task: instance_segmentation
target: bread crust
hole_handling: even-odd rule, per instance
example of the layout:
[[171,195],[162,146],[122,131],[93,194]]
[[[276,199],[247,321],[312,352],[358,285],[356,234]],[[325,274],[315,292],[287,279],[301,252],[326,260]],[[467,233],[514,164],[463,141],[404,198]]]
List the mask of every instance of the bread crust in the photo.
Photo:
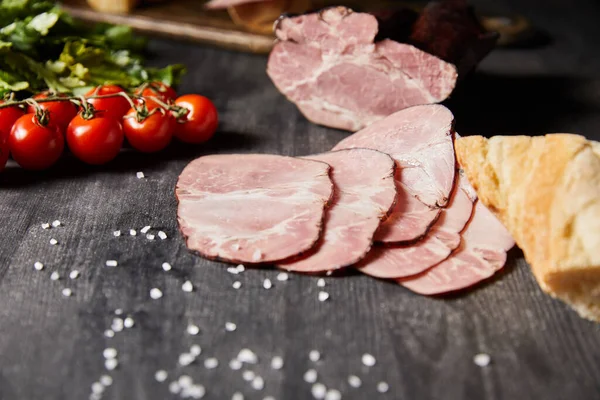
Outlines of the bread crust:
[[550,134],[538,137],[518,136],[498,136],[487,139],[480,136],[474,136],[457,139],[455,146],[458,161],[483,203],[495,213],[511,233],[527,259],[539,284],[544,291],[567,302],[582,316],[600,322],[600,143],[587,141],[583,136],[568,134]]

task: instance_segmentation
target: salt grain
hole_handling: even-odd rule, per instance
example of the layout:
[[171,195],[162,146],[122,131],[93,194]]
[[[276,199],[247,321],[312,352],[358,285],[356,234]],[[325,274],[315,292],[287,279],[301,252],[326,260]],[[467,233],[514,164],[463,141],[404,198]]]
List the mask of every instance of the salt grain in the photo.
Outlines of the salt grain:
[[79,271],[75,270],[74,270],[70,272],[69,277],[71,279],[77,279],[80,275]]
[[117,368],[118,364],[118,360],[113,358],[111,359],[109,359],[105,360],[105,368],[108,370],[113,370]]
[[274,400],[276,399],[272,396],[267,396],[262,399],[264,400]]
[[92,393],[99,394],[103,393],[105,389],[103,385],[99,382],[95,382],[91,385],[91,389]]
[[271,361],[271,368],[275,370],[279,370],[283,367],[284,363],[283,358],[279,356],[274,356]]
[[139,179],[143,179],[145,177],[144,173],[140,171],[141,172],[137,172],[136,175],[136,177]]
[[48,223],[42,223],[41,225],[42,229],[48,229],[50,228],[50,224]]
[[194,336],[197,335],[200,331],[199,327],[195,325],[191,324],[187,326],[187,333]]
[[325,396],[327,391],[326,386],[320,383],[314,383],[311,389],[311,393],[315,399],[324,399]]
[[117,237],[121,236],[121,231],[119,230],[117,230],[113,232],[113,236]]
[[179,393],[181,390],[181,388],[178,382],[174,381],[169,384],[169,389],[170,393],[175,394]]
[[103,357],[107,359],[113,359],[117,357],[118,353],[116,349],[112,348],[105,348],[103,352]]
[[234,243],[233,245],[232,243],[232,248],[234,251],[238,251],[240,249],[240,245],[238,243]]
[[242,367],[242,362],[236,359],[232,359],[229,363],[229,365],[230,369],[235,370],[240,370]]
[[227,272],[228,272],[232,274],[238,274],[239,272],[237,268],[235,267],[229,267],[227,268]]
[[114,337],[115,334],[113,330],[108,329],[104,331],[104,336],[108,338],[110,338]]
[[258,376],[257,376],[252,380],[251,384],[252,388],[256,390],[262,390],[264,387],[264,381],[262,377]]
[[204,361],[204,365],[206,369],[212,369],[216,368],[219,364],[218,360],[215,358],[208,358]]
[[184,353],[179,355],[178,361],[181,366],[185,366],[189,365],[195,361],[195,357],[192,354],[188,353]]
[[255,377],[256,376],[254,372],[249,370],[245,370],[242,374],[242,378],[246,381],[252,381]]
[[113,381],[112,377],[108,375],[102,375],[99,380],[99,381],[103,386],[107,387],[112,385]]
[[348,378],[348,382],[350,386],[354,388],[358,388],[362,385],[362,381],[361,380],[358,376],[352,375],[351,374]]
[[226,322],[225,325],[225,330],[229,332],[231,332],[235,331],[237,327],[235,323],[230,322]]
[[263,287],[268,290],[269,289],[272,287],[272,283],[269,278],[265,279],[263,283]]
[[241,282],[237,281],[234,281],[232,285],[234,289],[238,289],[241,288],[242,285]]
[[145,226],[139,231],[143,234],[146,234],[151,228],[151,226]]
[[56,220],[52,222],[52,227],[57,227],[61,226],[61,222],[58,220]]
[[376,360],[375,357],[370,354],[366,353],[362,355],[362,363],[366,366],[370,367],[375,365],[376,364]]
[[52,272],[51,276],[50,274],[50,279],[54,281],[58,280],[60,279],[60,275],[59,273],[55,271],[56,272]]
[[321,302],[323,302],[329,299],[330,295],[326,292],[324,291],[320,291],[318,295],[318,300]]
[[262,257],[262,254],[260,250],[258,249],[256,249],[253,254],[252,256],[252,260],[256,262],[260,261]]
[[333,389],[331,389],[327,391],[325,395],[325,400],[341,400],[342,398],[341,392],[339,390]]
[[306,371],[303,376],[304,381],[308,383],[315,383],[317,379],[317,371],[313,369],[310,369]]
[[108,267],[117,267],[118,263],[116,260],[107,260],[105,264]]
[[68,288],[64,288],[63,290],[62,288],[62,295],[66,297],[68,297],[72,296],[72,290]]
[[40,271],[44,269],[44,265],[40,262],[35,262],[34,265],[34,269],[38,271]]
[[316,362],[319,361],[320,357],[320,352],[316,350],[313,350],[309,352],[309,358],[312,362]]
[[326,283],[325,285],[325,280],[323,278],[319,278],[317,282],[317,286],[320,287],[325,287]]
[[124,327],[124,323],[123,319],[119,318],[113,318],[111,329],[115,332],[120,332],[122,331]]
[[381,393],[386,393],[389,389],[389,385],[385,382],[382,381],[377,384],[377,391]]
[[331,276],[333,274],[333,270],[330,270],[326,272],[326,276]]
[[277,275],[277,280],[280,281],[287,281],[289,277],[287,273],[286,272],[282,272]]
[[206,392],[206,391],[203,385],[197,384],[184,389],[181,395],[181,397],[185,398],[186,397],[190,397],[195,399],[199,399],[203,398]]
[[244,398],[243,394],[239,392],[235,392],[232,396],[231,400],[244,400]]
[[158,232],[158,237],[162,240],[168,239],[167,238],[167,236],[165,232],[161,231]]
[[53,245],[57,245],[58,243],[58,242],[55,238],[51,238],[50,240],[50,244]]
[[193,381],[191,377],[187,375],[181,375],[178,379],[178,381],[177,381],[182,388],[184,388],[189,387],[193,385]]
[[245,348],[239,351],[237,358],[238,360],[244,363],[256,364],[258,362],[258,358],[256,354],[249,349]]
[[117,308],[116,310],[115,308],[114,314],[117,315],[122,315],[123,313],[123,309],[119,308]]
[[245,266],[241,264],[240,263],[237,267],[238,272],[240,272],[240,273],[245,271]]
[[479,353],[474,356],[473,360],[476,365],[480,367],[485,367],[489,365],[491,361],[491,359],[490,355],[483,353]]
[[129,229],[131,230],[129,232],[130,236],[135,236],[137,235],[137,231],[133,229]]
[[172,268],[172,267],[168,262],[164,262],[162,265],[162,269],[167,272],[171,270]]
[[131,328],[133,327],[135,323],[133,319],[130,317],[128,317],[124,319],[124,327],[127,328]]
[[190,354],[191,354],[197,357],[198,356],[200,355],[202,351],[201,346],[195,344],[190,347]]
[[153,240],[155,239],[155,235],[151,234],[147,234],[146,237],[149,240]]
[[161,290],[157,288],[154,288],[150,290],[150,297],[153,299],[160,299],[163,295],[162,291]]
[[155,380],[159,382],[163,382],[167,379],[168,375],[168,372],[164,370],[160,370],[156,371],[154,376]]
[[192,282],[188,280],[182,284],[182,289],[184,292],[188,292],[188,293],[193,291],[193,286]]

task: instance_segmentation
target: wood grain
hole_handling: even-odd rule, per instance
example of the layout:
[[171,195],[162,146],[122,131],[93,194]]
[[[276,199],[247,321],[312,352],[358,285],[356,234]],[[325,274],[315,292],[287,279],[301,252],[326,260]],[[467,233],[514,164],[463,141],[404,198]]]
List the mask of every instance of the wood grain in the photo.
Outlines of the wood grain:
[[[252,152],[303,155],[325,151],[348,134],[310,124],[275,90],[264,73],[267,58],[169,41],[152,41],[151,46],[157,66],[175,61],[187,63],[190,71],[182,85],[181,92],[199,92],[215,100],[223,123],[214,141],[202,147],[175,145],[155,156],[124,151],[111,165],[97,168],[83,166],[69,156],[48,173],[27,173],[11,166],[0,178],[0,400],[37,399],[81,400],[89,397],[90,385],[104,373],[102,350],[110,345],[119,351],[119,368],[111,374],[115,381],[102,398],[118,400],[158,400],[174,398],[152,377],[157,369],[167,369],[172,379],[184,372],[207,387],[206,399],[230,399],[234,391],[244,392],[247,399],[262,399],[268,395],[287,400],[311,398],[310,387],[301,377],[306,370],[315,367],[323,384],[341,390],[344,399],[600,399],[600,326],[579,318],[563,304],[542,294],[518,250],[512,250],[504,272],[471,292],[444,298],[423,298],[392,284],[357,275],[326,279],[330,302],[318,302],[317,278],[292,275],[288,282],[276,282],[277,271],[247,271],[237,277],[226,272],[224,266],[189,254],[176,229],[174,187],[178,174],[189,161],[203,154]],[[461,134],[575,132],[600,140],[600,98],[596,95],[600,79],[599,25],[596,20],[600,6],[583,0],[565,10],[563,2],[552,0],[539,9],[534,2],[497,3],[498,10],[515,8],[551,34],[555,42],[538,49],[497,51],[488,57],[478,72],[449,103]],[[250,368],[265,378],[265,389],[257,392],[226,364],[245,346],[257,352],[261,363]],[[108,339],[103,336],[118,307],[137,321],[135,327]],[[164,241],[127,236],[126,230],[146,225],[164,230],[170,237]],[[177,356],[196,342],[204,349],[195,366],[177,368]],[[492,364],[484,369],[474,365],[471,357],[480,352],[491,354]],[[369,370],[359,360],[366,351],[376,356],[377,364]],[[283,356],[286,366],[279,372],[268,365],[273,355]],[[363,386],[355,390],[346,383],[349,374],[361,376]],[[39,224],[60,218],[65,226],[45,231]],[[219,358],[219,368],[206,370],[201,361],[212,356]],[[311,348],[321,350],[323,360],[315,365],[307,357]],[[150,300],[148,292],[155,286],[165,293],[161,300]],[[195,338],[184,332],[191,321],[202,329]],[[194,282],[195,292],[185,294],[180,287],[187,278]],[[389,393],[377,394],[376,383],[389,382]],[[82,273],[76,281],[64,278],[74,268]],[[104,266],[106,259],[118,259],[119,267],[110,269]],[[262,289],[262,280],[268,277],[275,283],[271,290]],[[237,323],[236,332],[224,332],[227,320]],[[75,296],[63,298],[61,288],[72,287]],[[33,263],[39,260],[47,266],[42,272],[34,271]],[[63,278],[57,282],[49,280],[52,271],[59,271]],[[160,267],[167,260],[175,268],[167,274]],[[237,291],[230,286],[236,278],[244,285]],[[138,181],[135,172],[143,171],[148,178]],[[124,237],[112,237],[114,229],[122,229]],[[59,240],[59,246],[49,246],[51,236]]]

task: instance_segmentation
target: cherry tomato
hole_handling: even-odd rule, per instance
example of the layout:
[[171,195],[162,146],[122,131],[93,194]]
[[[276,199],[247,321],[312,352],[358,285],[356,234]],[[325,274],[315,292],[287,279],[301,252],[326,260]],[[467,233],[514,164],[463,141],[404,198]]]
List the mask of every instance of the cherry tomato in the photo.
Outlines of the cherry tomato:
[[46,169],[55,163],[61,155],[64,149],[64,138],[60,128],[50,119],[49,123],[44,126],[39,122],[35,114],[26,114],[18,119],[13,126],[9,139],[9,148],[13,158],[23,169],[38,170]]
[[[131,107],[131,105],[125,97],[121,96],[98,99],[89,99],[88,102],[92,104],[96,110],[104,111],[104,116],[113,118],[119,121],[128,112]],[[116,85],[104,85],[89,91],[85,96],[88,97],[95,95],[101,96],[125,92],[125,90]]]
[[[50,102],[38,103],[43,110],[49,111],[50,115],[50,121],[56,125],[64,132],[72,119],[76,116],[78,111],[76,105],[69,101],[55,101]],[[33,99],[43,99],[48,97],[50,93],[41,93],[33,96]],[[28,113],[35,113],[35,108],[30,105],[27,110]],[[62,97],[67,97],[61,94],[55,96]]]
[[207,98],[200,95],[191,94],[182,96],[176,99],[175,105],[188,109],[189,113],[184,117],[179,120],[175,132],[175,136],[180,140],[187,143],[199,144],[208,141],[214,134],[218,125],[218,113],[213,103]]
[[72,153],[79,159],[89,164],[98,165],[106,163],[115,158],[120,151],[124,138],[123,130],[119,121],[111,117],[106,116],[103,112],[98,112],[92,119],[84,119],[81,113],[74,118],[69,125],[66,132],[66,138],[68,146]]
[[153,82],[148,85],[142,90],[136,90],[135,94],[140,95],[146,98],[146,103],[148,107],[155,104],[149,97],[155,97],[165,103],[169,103],[175,100],[177,96],[176,91],[171,87],[161,82]]
[[8,143],[9,135],[3,135],[0,131],[0,171],[1,173],[4,169],[6,164],[9,157],[9,148]]
[[[7,137],[10,135],[11,128],[16,120],[25,114],[21,108],[14,106],[16,107],[9,107],[0,109],[0,137],[4,136]],[[0,104],[4,104],[4,101],[0,101]]]
[[[168,113],[164,114],[157,110],[140,122],[136,118],[136,110],[132,108],[123,119],[123,127],[124,133],[129,143],[136,149],[142,152],[156,152],[165,148],[170,142],[177,124],[174,118]],[[155,109],[154,107],[150,112]]]

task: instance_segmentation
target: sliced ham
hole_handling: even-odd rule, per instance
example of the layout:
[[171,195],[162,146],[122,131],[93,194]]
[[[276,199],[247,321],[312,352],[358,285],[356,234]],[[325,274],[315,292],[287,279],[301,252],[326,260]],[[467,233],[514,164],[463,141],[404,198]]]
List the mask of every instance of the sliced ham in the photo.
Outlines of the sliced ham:
[[296,261],[278,264],[281,268],[292,271],[313,272],[338,269],[354,264],[364,257],[371,247],[374,234],[383,219],[388,215],[395,201],[396,193],[394,181],[395,162],[391,157],[378,151],[367,149],[353,149],[333,152],[307,157],[311,160],[319,161],[329,164],[332,169],[331,176],[335,189],[332,203],[326,214],[323,236],[318,245],[304,257]]
[[427,295],[436,295],[463,289],[474,285],[490,277],[497,271],[503,267],[506,261],[507,251],[514,246],[514,241],[508,231],[498,220],[479,200],[475,206],[472,218],[462,235],[462,243],[458,250],[447,259],[434,267],[418,275],[396,281],[416,293]]
[[336,145],[334,150],[353,148],[370,148],[390,154],[399,166],[395,178],[398,194],[396,205],[390,217],[382,225],[376,236],[377,241],[392,243],[412,241],[423,237],[439,215],[441,207],[446,205],[453,187],[455,171],[455,159],[452,139],[454,115],[445,107],[440,105],[422,105],[408,108],[393,114],[348,137]]
[[369,253],[357,266],[360,271],[368,275],[380,278],[402,278],[421,273],[447,259],[450,255],[460,244],[461,240],[460,233],[470,219],[473,209],[473,203],[476,197],[466,178],[460,176],[453,194],[447,208],[443,209],[440,217],[433,226],[425,238],[413,244],[396,246],[376,246]]
[[374,42],[378,29],[377,19],[372,15],[364,13],[356,13],[346,7],[331,7],[316,13],[281,18],[276,25],[275,31],[278,41],[271,52],[267,67],[267,73],[277,88],[312,122],[340,129],[356,131],[397,111],[415,105],[437,103],[447,98],[454,88],[458,74],[454,66],[411,45],[388,40]]
[[182,234],[186,239],[188,248],[207,258],[233,262],[252,263],[268,263],[283,260],[310,250],[317,242],[321,233],[324,210],[332,195],[333,186],[329,176],[329,166],[322,162],[272,155],[213,155],[203,157],[191,162],[180,175],[176,188],[176,195],[178,199],[178,220]]

